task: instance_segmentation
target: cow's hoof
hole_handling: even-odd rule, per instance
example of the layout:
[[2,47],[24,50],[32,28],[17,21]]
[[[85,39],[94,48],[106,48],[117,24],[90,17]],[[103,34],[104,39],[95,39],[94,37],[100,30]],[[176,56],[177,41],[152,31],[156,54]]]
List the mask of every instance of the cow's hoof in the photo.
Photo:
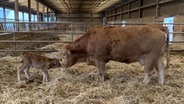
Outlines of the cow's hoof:
[[159,78],[158,83],[162,85],[164,84],[164,80],[160,80]]
[[34,81],[34,79],[28,79],[30,80],[26,80],[26,84],[33,83]]
[[144,79],[143,82],[146,86],[150,81],[150,78],[146,78],[148,79]]

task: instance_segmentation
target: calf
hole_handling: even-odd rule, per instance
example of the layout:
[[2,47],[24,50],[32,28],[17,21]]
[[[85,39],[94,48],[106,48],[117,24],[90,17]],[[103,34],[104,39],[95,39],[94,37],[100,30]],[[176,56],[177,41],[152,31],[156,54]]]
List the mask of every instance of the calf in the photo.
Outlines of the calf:
[[49,78],[48,69],[55,68],[57,68],[61,66],[58,59],[53,59],[46,57],[35,54],[28,52],[23,52],[20,56],[22,59],[22,64],[17,70],[18,81],[21,81],[21,75],[20,75],[23,70],[24,70],[26,76],[29,81],[30,77],[29,71],[30,67],[40,68],[43,72],[43,82],[48,81],[49,81]]

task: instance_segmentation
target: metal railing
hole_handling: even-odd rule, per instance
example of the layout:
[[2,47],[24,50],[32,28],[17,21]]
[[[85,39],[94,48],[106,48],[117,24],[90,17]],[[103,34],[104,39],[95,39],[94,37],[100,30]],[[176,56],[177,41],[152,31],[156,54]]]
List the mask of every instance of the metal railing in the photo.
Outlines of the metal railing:
[[87,31],[89,28],[90,27],[97,25],[99,25],[99,23],[88,23],[72,22],[48,22],[50,23],[44,22],[0,22],[0,32],[8,32],[25,31],[42,30],[54,29],[55,30],[64,30],[73,31],[71,30],[78,31]]
[[[0,47],[0,52],[4,52],[8,51],[12,52],[27,51],[36,51],[43,52],[54,51],[58,51],[56,50],[51,50],[31,49],[20,49],[17,47],[19,43],[20,44],[41,44],[60,43],[69,43],[73,42],[75,36],[78,36],[83,34],[90,28],[94,26],[100,25],[102,24],[96,23],[91,24],[87,23],[82,23],[74,22],[76,23],[70,22],[55,22],[51,23],[35,22],[0,22],[0,36],[2,39],[0,38],[0,45],[5,44],[11,44],[12,48],[10,49],[4,49]],[[29,36],[23,36],[26,34],[42,34],[42,37],[46,37],[46,35],[59,37],[58,38],[66,36],[70,38],[71,39],[61,39],[55,40],[49,39],[41,40],[36,38],[31,40]],[[163,23],[144,22],[141,23],[124,23],[124,25],[133,25],[133,26],[137,25],[142,26],[140,25],[153,24],[163,24]],[[184,23],[173,23],[175,24],[169,23],[164,23],[165,26],[171,24],[177,26],[184,26]],[[181,41],[170,41],[171,44],[183,44],[184,42],[184,40],[179,40]],[[178,32],[170,32],[170,34],[179,34],[184,35],[184,32],[180,31]],[[171,52],[184,52],[184,49],[179,49],[181,50],[171,50]],[[122,26],[122,23],[116,23],[110,24],[110,23],[107,25],[118,25]],[[23,39],[19,39],[20,37],[24,37]]]
[[[44,52],[49,52],[58,51],[56,50],[50,50],[32,49],[21,49],[19,48],[21,44],[41,44],[60,43],[69,43],[73,42],[74,38],[85,33],[89,28],[100,24],[98,23],[80,23],[74,22],[76,23],[70,22],[53,22],[49,23],[37,22],[0,22],[0,45],[4,44],[7,45],[7,44],[11,45],[11,48],[4,49],[0,47],[0,52],[20,52],[25,51]],[[42,39],[33,38],[34,37],[35,35],[36,38],[38,36],[41,35],[41,37],[45,37],[46,39]],[[47,38],[48,37],[57,37],[57,40],[47,39]],[[69,39],[58,39],[58,38],[65,37],[69,37]],[[32,35],[34,34],[34,36],[32,36],[28,36],[31,34]]]

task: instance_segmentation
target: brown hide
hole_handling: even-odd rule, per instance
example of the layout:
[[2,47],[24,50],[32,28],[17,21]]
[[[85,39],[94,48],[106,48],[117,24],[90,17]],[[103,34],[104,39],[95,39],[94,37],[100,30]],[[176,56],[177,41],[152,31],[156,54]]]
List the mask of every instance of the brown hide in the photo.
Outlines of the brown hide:
[[24,52],[19,56],[22,58],[22,62],[25,63],[30,64],[30,66],[34,67],[33,63],[34,64],[36,64],[35,68],[37,65],[38,67],[39,68],[43,68],[47,69],[56,68],[61,66],[58,59],[54,59],[43,56],[29,52]]
[[20,56],[22,60],[21,63],[22,61],[22,65],[17,69],[18,81],[21,81],[21,77],[20,75],[23,70],[24,70],[26,75],[27,79],[30,79],[29,70],[30,67],[40,68],[43,72],[43,81],[47,81],[49,80],[48,69],[61,67],[61,65],[58,59],[53,59],[46,57],[38,55],[33,53],[27,52],[23,52]]
[[111,60],[127,63],[131,63],[134,62],[139,61],[141,64],[146,66],[145,71],[146,73],[151,71],[152,70],[154,66],[158,66],[157,69],[159,69],[159,65],[162,67],[161,61],[158,62],[162,56],[166,45],[165,38],[165,30],[162,30],[163,26],[155,25],[145,25],[147,26],[131,27],[125,27],[125,28],[113,26],[107,27],[96,27],[91,29],[85,34],[80,38],[74,42],[64,48],[62,55],[63,57],[61,62],[62,66],[69,67],[77,63],[80,58],[86,59],[86,61],[94,64],[98,68],[100,76],[104,77],[104,64]]

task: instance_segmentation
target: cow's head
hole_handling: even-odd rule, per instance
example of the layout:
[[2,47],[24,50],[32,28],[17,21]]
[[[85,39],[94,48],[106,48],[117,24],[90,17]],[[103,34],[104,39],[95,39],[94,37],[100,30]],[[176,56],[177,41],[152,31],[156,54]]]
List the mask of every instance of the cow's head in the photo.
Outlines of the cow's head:
[[66,46],[62,49],[61,54],[61,61],[60,62],[62,67],[69,67],[75,64],[76,63],[75,60],[75,56],[74,58],[75,54],[73,54],[69,46]]

